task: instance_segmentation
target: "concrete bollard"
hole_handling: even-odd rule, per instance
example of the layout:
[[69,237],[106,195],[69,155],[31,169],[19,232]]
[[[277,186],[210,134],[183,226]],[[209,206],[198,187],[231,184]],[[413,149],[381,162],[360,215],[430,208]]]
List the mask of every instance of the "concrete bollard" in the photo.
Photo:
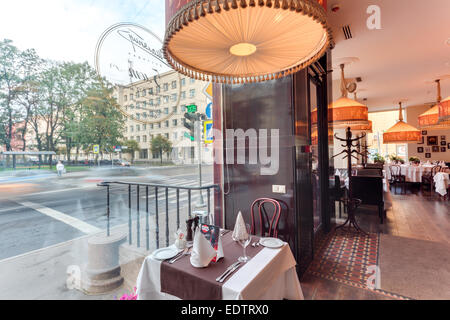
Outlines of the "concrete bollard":
[[119,246],[126,242],[126,235],[120,234],[108,237],[105,235],[91,237],[88,241],[88,262],[82,281],[82,289],[86,294],[95,295],[109,292],[121,286],[124,280],[121,274],[121,270],[119,262]]

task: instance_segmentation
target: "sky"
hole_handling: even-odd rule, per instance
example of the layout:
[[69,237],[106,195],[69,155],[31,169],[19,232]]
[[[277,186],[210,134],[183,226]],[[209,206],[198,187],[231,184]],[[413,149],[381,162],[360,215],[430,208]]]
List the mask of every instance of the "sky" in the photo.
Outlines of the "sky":
[[42,58],[63,61],[82,62],[87,61],[94,66],[95,46],[102,33],[110,26],[120,22],[132,22],[137,23],[149,29],[163,39],[165,27],[165,0],[27,0],[1,0],[0,5],[0,39],[10,39],[21,50],[34,48]]

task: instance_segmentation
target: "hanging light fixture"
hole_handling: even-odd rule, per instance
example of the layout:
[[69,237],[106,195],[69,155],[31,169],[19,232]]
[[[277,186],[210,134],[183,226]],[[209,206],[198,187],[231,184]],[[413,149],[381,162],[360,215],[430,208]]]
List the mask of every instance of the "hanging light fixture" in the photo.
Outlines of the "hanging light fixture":
[[441,101],[441,102],[438,107],[439,109],[439,125],[446,127],[444,128],[449,128],[450,126],[450,95],[449,97]]
[[[168,15],[168,22],[163,49],[167,61],[179,72],[195,79],[224,83],[235,83],[258,82],[280,78],[306,67],[320,58],[333,43],[331,31],[327,24],[326,12],[321,0],[181,0],[183,6],[172,16]],[[166,11],[173,7],[171,0],[166,0]]]
[[[437,83],[437,104],[430,109],[425,112],[418,117],[419,127],[423,129],[433,130],[449,128],[450,124],[450,120],[447,124],[440,122],[439,114],[441,102],[446,102],[442,101],[441,92],[440,79],[434,81]],[[450,102],[450,97],[446,99]]]
[[[312,145],[318,145],[319,141],[318,136],[318,131],[316,127],[311,134]],[[334,140],[334,133],[332,128],[328,128],[328,142],[329,144],[333,144]]]
[[411,143],[420,142],[422,136],[421,131],[403,121],[402,103],[399,101],[399,121],[392,127],[386,131],[383,135],[383,144],[394,144]]
[[[355,127],[366,128],[370,128],[370,123],[368,119],[368,107],[354,100],[348,98],[348,94],[344,71],[345,64],[340,64],[341,72],[341,98],[334,102],[328,106],[328,117],[329,125],[335,128],[345,128],[350,127],[353,131]],[[312,111],[311,120],[313,125],[317,125],[317,109]]]

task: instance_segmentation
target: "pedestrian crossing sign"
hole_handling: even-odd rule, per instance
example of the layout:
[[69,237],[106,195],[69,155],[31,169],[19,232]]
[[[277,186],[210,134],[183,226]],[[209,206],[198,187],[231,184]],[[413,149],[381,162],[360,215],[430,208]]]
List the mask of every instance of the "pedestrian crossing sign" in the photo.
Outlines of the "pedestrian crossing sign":
[[93,153],[95,154],[99,154],[99,145],[94,145],[93,148]]

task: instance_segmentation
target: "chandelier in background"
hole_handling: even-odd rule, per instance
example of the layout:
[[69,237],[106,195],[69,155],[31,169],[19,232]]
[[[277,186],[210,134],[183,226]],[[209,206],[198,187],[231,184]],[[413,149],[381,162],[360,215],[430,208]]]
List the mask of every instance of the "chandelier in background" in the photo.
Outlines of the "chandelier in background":
[[422,137],[421,131],[403,121],[403,115],[402,104],[403,103],[399,102],[399,121],[392,127],[386,131],[383,135],[383,144],[394,144],[413,143],[420,142]]

